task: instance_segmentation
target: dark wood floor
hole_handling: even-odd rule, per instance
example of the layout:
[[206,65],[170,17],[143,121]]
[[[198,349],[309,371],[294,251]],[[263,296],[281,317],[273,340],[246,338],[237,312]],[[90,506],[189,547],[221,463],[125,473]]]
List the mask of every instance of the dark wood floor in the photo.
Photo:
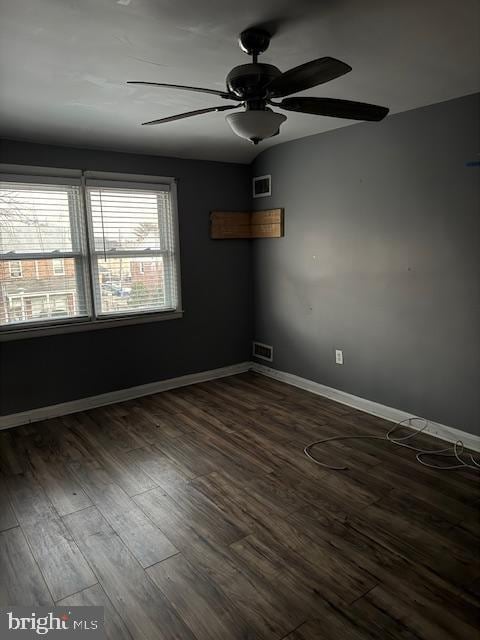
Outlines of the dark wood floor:
[[[0,432],[0,604],[104,604],[109,639],[263,640],[472,639],[478,636],[478,515],[479,483],[473,472],[438,472],[419,466],[411,452],[377,441],[357,441],[331,445],[329,452],[350,462],[347,472],[326,471],[303,457],[303,447],[313,439],[339,434],[383,433],[390,423],[272,380],[248,373],[31,425]],[[425,436],[422,441],[439,445]]]

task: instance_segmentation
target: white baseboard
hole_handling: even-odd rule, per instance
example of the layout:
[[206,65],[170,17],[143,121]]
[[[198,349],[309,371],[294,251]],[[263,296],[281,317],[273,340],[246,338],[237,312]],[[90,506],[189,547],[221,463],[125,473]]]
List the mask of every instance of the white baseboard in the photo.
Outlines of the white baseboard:
[[[303,389],[382,418],[395,423],[415,416],[401,410],[395,409],[324,385],[286,372],[279,371],[255,362],[245,362],[208,371],[191,374],[89,397],[3,416],[0,416],[0,430],[83,411],[189,385],[242,373],[249,370]],[[433,421],[429,421],[425,432],[444,441],[451,442],[462,441],[467,448],[480,452],[480,437]]]
[[171,389],[177,388],[245,372],[251,368],[252,362],[245,362],[212,370],[191,374],[120,390],[67,402],[3,416],[0,416],[0,430],[70,414],[153,394]]
[[[251,367],[252,370],[266,376],[286,383],[325,397],[354,408],[382,418],[395,423],[418,416],[371,401],[286,372],[276,370],[254,362]],[[462,441],[465,447],[480,453],[480,437],[445,425],[428,420],[428,424],[425,430],[428,434],[451,443]]]

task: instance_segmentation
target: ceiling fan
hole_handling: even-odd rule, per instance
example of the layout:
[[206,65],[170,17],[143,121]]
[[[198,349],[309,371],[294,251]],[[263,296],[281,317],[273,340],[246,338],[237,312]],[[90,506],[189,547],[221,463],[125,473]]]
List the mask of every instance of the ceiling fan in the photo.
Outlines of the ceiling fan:
[[[280,126],[286,119],[285,115],[271,110],[269,104],[284,110],[317,115],[369,121],[379,121],[386,117],[389,111],[386,107],[346,100],[316,97],[288,96],[327,82],[350,72],[352,68],[347,64],[331,57],[324,57],[302,64],[283,73],[275,66],[258,62],[258,56],[268,48],[272,36],[263,28],[248,28],[239,35],[239,45],[244,52],[252,56],[252,62],[234,67],[225,79],[227,91],[162,83],[137,81],[129,81],[128,84],[163,87],[211,94],[227,100],[236,100],[237,104],[214,106],[141,123],[145,125],[156,125],[217,111],[224,111],[243,107],[244,110],[225,116],[235,134],[257,144],[262,140],[278,134]],[[283,98],[279,103],[273,100],[279,98]]]

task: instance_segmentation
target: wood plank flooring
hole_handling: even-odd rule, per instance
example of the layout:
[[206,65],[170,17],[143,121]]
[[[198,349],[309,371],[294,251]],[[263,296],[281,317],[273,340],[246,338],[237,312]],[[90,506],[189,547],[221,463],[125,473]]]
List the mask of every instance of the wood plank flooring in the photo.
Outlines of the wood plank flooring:
[[[329,471],[309,461],[302,452],[306,443],[326,436],[386,432],[391,423],[251,372],[94,410],[0,432],[0,606],[20,604],[104,605],[108,640],[392,640],[466,640],[478,637],[480,480],[475,473],[438,471],[419,466],[413,453],[376,440],[338,442],[317,455],[349,462],[347,471]],[[421,435],[422,443],[435,448],[440,442]]]

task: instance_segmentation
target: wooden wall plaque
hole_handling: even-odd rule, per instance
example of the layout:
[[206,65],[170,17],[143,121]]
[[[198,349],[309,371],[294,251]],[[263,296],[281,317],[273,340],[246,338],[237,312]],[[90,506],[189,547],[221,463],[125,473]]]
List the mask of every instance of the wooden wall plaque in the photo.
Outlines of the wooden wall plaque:
[[210,215],[210,233],[212,239],[244,239],[267,238],[279,238],[284,236],[284,212],[283,208],[265,210],[250,212],[232,212],[212,211]]

